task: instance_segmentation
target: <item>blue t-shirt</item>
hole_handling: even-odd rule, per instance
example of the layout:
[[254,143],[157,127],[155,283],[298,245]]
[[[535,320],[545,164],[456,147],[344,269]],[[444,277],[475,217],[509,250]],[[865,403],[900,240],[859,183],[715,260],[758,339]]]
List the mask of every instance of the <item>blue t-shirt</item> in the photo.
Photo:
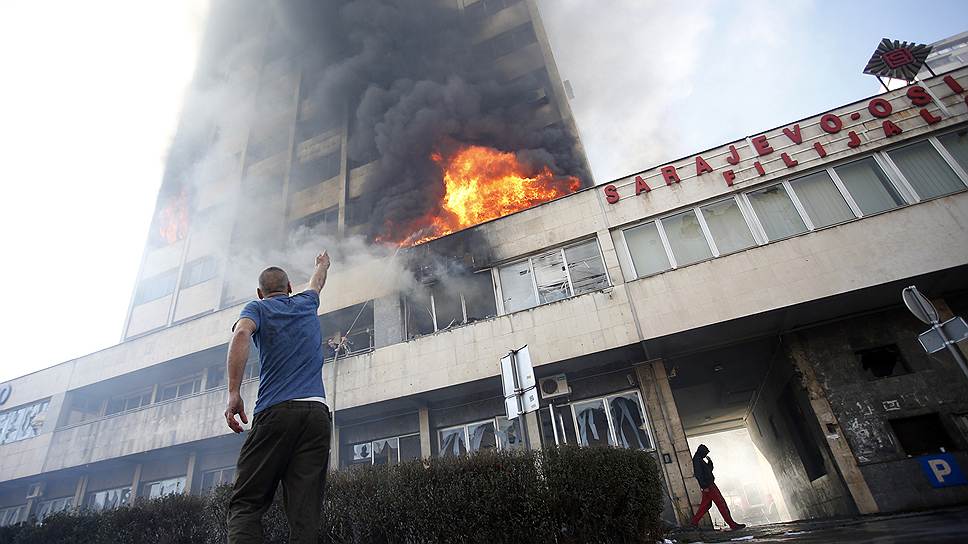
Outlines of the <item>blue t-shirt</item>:
[[240,318],[250,318],[255,324],[256,330],[252,338],[259,351],[261,367],[258,394],[253,415],[282,401],[310,397],[325,397],[322,375],[323,354],[321,329],[317,314],[319,295],[314,289],[291,296],[280,296],[249,302],[242,310]]

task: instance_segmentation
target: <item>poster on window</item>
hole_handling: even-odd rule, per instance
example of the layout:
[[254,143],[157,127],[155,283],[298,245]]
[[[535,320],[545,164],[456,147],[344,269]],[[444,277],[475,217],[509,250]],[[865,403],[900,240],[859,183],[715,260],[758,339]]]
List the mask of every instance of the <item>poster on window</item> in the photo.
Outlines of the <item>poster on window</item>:
[[369,460],[371,457],[371,447],[370,443],[364,443],[362,444],[358,444],[353,446],[353,461],[360,461]]

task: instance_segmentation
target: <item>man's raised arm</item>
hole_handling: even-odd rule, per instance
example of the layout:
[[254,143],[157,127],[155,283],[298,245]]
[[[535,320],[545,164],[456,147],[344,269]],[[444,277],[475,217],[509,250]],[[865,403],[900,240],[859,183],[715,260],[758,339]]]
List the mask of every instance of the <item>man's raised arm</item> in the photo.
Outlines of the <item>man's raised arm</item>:
[[315,262],[315,269],[309,283],[309,288],[319,293],[325,285],[327,277],[327,272],[330,265],[330,259],[327,252],[325,251],[317,256]]
[[244,409],[244,403],[241,397],[240,389],[245,367],[250,351],[250,339],[256,328],[255,322],[251,318],[244,317],[239,320],[234,328],[233,335],[229,346],[227,360],[227,375],[229,399],[225,414],[227,424],[235,433],[241,433],[243,428],[235,416],[239,415],[242,423],[248,423],[248,419]]

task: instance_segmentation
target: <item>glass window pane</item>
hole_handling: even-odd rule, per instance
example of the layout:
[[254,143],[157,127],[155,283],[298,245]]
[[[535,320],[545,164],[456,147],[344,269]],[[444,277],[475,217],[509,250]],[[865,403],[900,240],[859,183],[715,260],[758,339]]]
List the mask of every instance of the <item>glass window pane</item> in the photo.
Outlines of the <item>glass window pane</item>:
[[451,429],[440,431],[439,435],[440,439],[440,450],[439,454],[441,457],[458,456],[467,453],[467,446],[465,440],[464,427]]
[[538,290],[539,300],[542,304],[564,299],[570,296],[569,287],[561,249],[532,258],[532,263]]
[[928,141],[923,141],[891,151],[889,155],[908,181],[914,188],[920,198],[927,199],[951,193],[966,188],[950,167]]
[[624,231],[625,239],[637,276],[642,277],[669,269],[671,265],[654,222],[650,222]]
[[531,276],[529,261],[524,261],[502,267],[499,272],[501,283],[502,294],[506,312],[509,313],[537,306],[537,300]]
[[820,228],[849,220],[855,217],[845,200],[843,196],[826,171],[821,171],[790,181],[792,186],[807,214],[814,224],[814,228]]
[[610,445],[609,427],[604,402],[601,398],[591,401],[577,403],[573,404],[578,430],[578,441],[581,446],[598,445]]
[[565,249],[565,258],[567,262],[568,273],[570,274],[573,287],[576,295],[587,292],[598,290],[609,286],[597,240],[593,240],[583,244]]
[[520,417],[510,421],[505,417],[497,417],[498,422],[497,439],[502,450],[515,449],[521,449],[525,447],[523,435],[520,425]]
[[727,254],[751,247],[756,244],[749,227],[734,198],[704,206],[701,210],[720,254]]
[[351,464],[372,464],[372,445],[369,441],[361,444],[356,444],[352,446],[352,457]]
[[867,215],[881,212],[892,209],[905,203],[894,186],[877,164],[873,158],[869,157],[864,159],[846,164],[834,169],[863,214]]
[[609,405],[611,412],[615,435],[619,446],[626,448],[639,449],[652,449],[652,444],[647,431],[639,398],[634,392],[609,398]]
[[397,438],[390,438],[388,439],[373,441],[372,446],[373,464],[378,465],[396,465],[399,461],[399,443]]
[[751,205],[770,240],[775,240],[801,233],[808,230],[782,184],[777,184],[772,186],[754,191],[748,194]]
[[400,454],[400,460],[402,461],[413,460],[421,458],[420,435],[412,435],[399,438]]
[[938,139],[963,169],[968,170],[968,129],[964,129],[959,131],[940,136]]
[[490,421],[481,423],[468,425],[468,434],[470,442],[469,447],[469,451],[476,451],[484,449],[493,449],[497,447],[497,443],[495,429],[495,425],[493,421]]
[[697,217],[693,209],[685,212],[660,220],[665,231],[675,259],[678,266],[683,266],[713,257]]

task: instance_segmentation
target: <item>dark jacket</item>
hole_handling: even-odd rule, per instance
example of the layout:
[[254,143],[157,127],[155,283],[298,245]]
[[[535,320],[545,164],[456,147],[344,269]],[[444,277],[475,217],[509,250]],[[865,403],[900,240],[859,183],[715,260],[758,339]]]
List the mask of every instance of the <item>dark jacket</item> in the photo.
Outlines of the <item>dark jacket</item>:
[[713,464],[711,460],[705,460],[706,455],[709,453],[709,449],[704,445],[700,445],[692,458],[694,474],[701,489],[705,489],[715,482],[715,478],[713,472]]

